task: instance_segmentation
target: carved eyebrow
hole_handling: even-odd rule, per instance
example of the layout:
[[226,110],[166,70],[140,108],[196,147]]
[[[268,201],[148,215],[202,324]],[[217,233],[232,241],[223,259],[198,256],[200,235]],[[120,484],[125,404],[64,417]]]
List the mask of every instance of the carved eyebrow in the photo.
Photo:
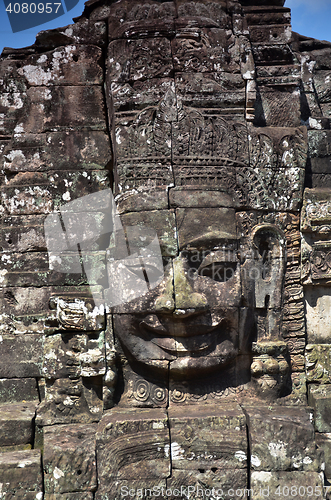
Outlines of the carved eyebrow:
[[238,248],[239,238],[233,238],[233,236],[229,237],[215,237],[215,233],[211,234],[207,234],[203,236],[199,236],[189,241],[182,249],[193,249],[197,250],[201,248],[211,248],[209,249],[216,248],[222,250],[235,250]]
[[238,258],[237,253],[235,250],[218,250],[220,251],[215,251],[210,253],[205,257],[204,258],[199,267],[200,268],[207,266],[213,263],[220,262],[238,262]]

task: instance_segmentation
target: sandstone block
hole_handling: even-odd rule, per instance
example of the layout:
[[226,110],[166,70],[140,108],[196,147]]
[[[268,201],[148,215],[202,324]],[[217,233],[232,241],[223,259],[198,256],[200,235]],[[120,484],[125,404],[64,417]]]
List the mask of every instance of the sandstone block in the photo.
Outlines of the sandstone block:
[[[144,184],[145,184],[143,177],[141,180],[141,186],[138,194],[135,189],[130,190],[123,194],[116,197],[116,201],[117,209],[120,214],[130,212],[142,212],[148,210],[163,210],[168,208],[168,188],[164,186],[155,187],[155,189],[149,191]],[[161,165],[160,170],[163,170]]]
[[331,385],[327,384],[323,384],[319,385],[315,384],[310,384],[308,387],[308,404],[314,408],[314,415],[315,429],[319,432],[324,432],[328,433],[331,432]]
[[39,397],[38,393],[37,382],[35,378],[20,378],[6,379],[2,378],[0,381],[0,404],[5,403],[13,403],[25,401],[39,401]]
[[[168,92],[174,92],[174,80],[171,78],[154,78],[147,81],[139,80],[137,82],[121,83],[107,81],[108,90],[111,94],[116,118],[116,113],[125,109],[136,110],[141,110],[142,107],[154,106],[158,106]],[[131,111],[127,112],[130,116]],[[145,111],[143,115],[147,115]]]
[[94,500],[94,497],[92,492],[85,492],[81,491],[79,492],[59,493],[60,494],[46,493],[44,495],[44,500]]
[[102,381],[101,377],[92,377],[88,378],[68,379],[64,378],[52,380],[47,380],[45,388],[45,398],[38,408],[37,421],[38,425],[70,424],[75,423],[90,423],[99,421],[102,415],[103,406],[102,399]]
[[[100,303],[102,296],[102,288],[98,286],[55,286],[53,287],[20,287],[0,288],[0,304],[3,321],[0,325],[0,331],[4,334],[21,334],[28,333],[41,335],[45,333],[50,334],[60,330],[82,329],[90,331],[103,329],[103,322],[94,305],[94,300]],[[90,311],[83,317],[81,313],[85,310]],[[19,346],[19,337],[17,337]]]
[[127,36],[127,29],[129,37],[133,35],[135,38],[140,35],[142,27],[146,33],[145,28],[154,36],[155,32],[164,30],[168,35],[168,29],[174,31],[174,23],[173,19],[176,15],[175,6],[171,1],[164,4],[154,4],[146,5],[143,17],[144,22],[142,24],[141,19],[137,20],[135,6],[128,2],[123,3],[125,4],[117,5],[109,10],[104,8],[100,9],[96,8],[92,13],[93,19],[98,19],[99,16],[108,18],[108,31],[110,40],[125,37]]
[[331,344],[309,344],[306,346],[305,357],[305,364],[306,370],[307,382],[312,382],[317,383],[326,384],[331,382],[330,362],[331,352]]
[[37,34],[36,39],[36,45],[47,50],[64,45],[72,44],[95,45],[102,47],[105,45],[107,37],[107,30],[105,21],[95,22],[90,22],[85,19],[76,23],[60,28],[52,30],[46,30]]
[[237,238],[235,216],[235,210],[228,208],[224,208],[210,209],[212,208],[200,209],[196,208],[192,209],[176,209],[176,215],[178,231],[179,245],[180,249],[194,245],[194,239],[198,238],[199,233],[204,234],[205,235],[208,230],[208,240],[210,239],[211,244],[222,239],[229,240],[236,240]]
[[190,188],[183,186],[181,187],[174,187],[169,190],[169,194],[170,206],[176,208],[195,208],[199,207],[204,208],[219,208],[219,207],[236,208],[240,205],[227,193],[220,191],[216,188],[213,190],[212,188],[204,190],[205,189],[199,189],[198,186]]
[[251,462],[253,470],[265,471],[297,471],[299,470],[311,473],[320,471],[321,464],[320,459],[320,455],[315,451],[314,430],[308,411],[304,408],[286,407],[251,407],[245,406],[245,411],[247,418],[250,447],[251,457]]
[[330,207],[331,202],[330,191],[327,189],[305,189],[301,214],[301,230],[305,233],[325,233],[330,230],[331,226]]
[[[75,210],[79,212],[79,203],[83,206],[85,201],[85,206],[82,211],[88,211],[88,203],[84,196],[109,188],[109,180],[107,172],[100,170],[88,172],[90,173],[83,172],[67,171],[65,175],[60,171],[50,173],[32,172],[19,173],[15,175],[3,190],[1,198],[2,204],[0,213],[4,215],[37,214],[51,213],[56,208],[62,207],[68,201],[78,197],[82,201],[75,204]],[[98,205],[102,205],[101,200],[97,205],[93,205],[96,212]],[[73,207],[68,207],[71,211]],[[91,202],[93,197],[88,200]]]
[[192,498],[207,498],[211,495],[209,498],[221,498],[225,500],[231,500],[234,498],[244,500],[248,499],[247,472],[245,469],[222,469],[212,468],[212,470],[199,469],[199,471],[179,470],[173,470],[171,476],[167,481],[167,488],[169,495],[169,499],[174,500],[179,497],[186,498],[192,495]]
[[88,377],[93,377],[105,374],[106,370],[105,351],[104,337],[101,333],[94,338],[84,334],[57,334],[46,337],[44,347],[43,370],[43,375],[48,379],[64,378],[68,377],[74,379],[81,376]]
[[29,86],[74,85],[94,85],[102,83],[103,76],[100,61],[102,51],[100,48],[90,45],[85,46],[81,45],[68,45],[60,47],[51,52],[46,52],[41,55],[37,54],[25,59],[24,63],[18,71],[18,74],[24,78]]
[[31,450],[27,451],[23,451],[0,453],[0,475],[2,486],[2,492],[3,498],[10,500],[43,500],[43,495],[41,461],[41,454],[40,450]]
[[291,41],[292,34],[291,25],[265,25],[263,26],[250,26],[250,38],[251,42],[255,43],[276,44],[285,44]]
[[[325,363],[328,347],[322,347],[321,344],[330,345],[331,339],[331,330],[330,325],[331,317],[330,313],[331,307],[331,294],[328,288],[323,286],[315,285],[315,286],[306,288],[305,291],[306,315],[308,343],[312,345],[312,349],[311,355],[316,356],[314,363],[323,366],[323,376],[320,367],[318,377],[327,377],[329,372],[328,367]],[[316,343],[319,347],[313,348],[313,347]],[[309,373],[311,370],[309,367]]]
[[34,421],[36,408],[39,403],[38,400],[34,402],[14,403],[0,405],[0,420],[1,424],[0,429],[0,446],[11,446],[25,444],[33,444],[34,428]]
[[170,445],[167,415],[164,409],[119,409],[115,408],[106,412],[99,424],[97,434],[97,449],[98,479],[101,490],[108,486],[109,481],[120,480],[135,480],[138,476],[141,480],[152,479],[160,479],[168,477],[170,473]]
[[96,471],[95,448],[95,439],[96,425],[77,425],[63,425],[44,428],[44,452],[43,459],[45,490],[46,492],[55,494],[82,491],[94,491],[97,486]]
[[306,472],[298,471],[287,472],[281,471],[274,471],[270,472],[262,471],[253,471],[251,474],[251,486],[252,494],[250,498],[253,500],[262,500],[266,498],[286,498],[290,500],[298,500],[302,498],[307,498],[314,495],[317,497],[324,498],[324,482],[323,473],[311,472],[308,475]]
[[[48,254],[41,252],[29,252],[21,254],[3,254],[5,264],[3,267],[3,285],[16,287],[33,286],[62,285],[74,285],[87,284],[96,285],[103,281],[106,275],[105,256],[105,252],[92,252],[84,251],[81,260],[77,251],[71,251],[63,252],[53,252],[50,258]],[[88,277],[83,276],[86,268]]]
[[108,47],[108,65],[107,78],[113,82],[123,83],[131,81],[137,81],[143,79],[162,78],[170,76],[173,70],[173,66],[170,42],[167,38],[158,37],[153,39],[146,38],[138,40],[116,40],[110,43]]
[[328,481],[330,481],[331,477],[331,434],[329,433],[316,433],[315,435],[316,443],[319,449],[321,449],[324,456],[325,466],[325,475]]
[[150,211],[135,212],[123,214],[120,218],[124,228],[129,231],[128,236],[130,248],[130,254],[137,252],[151,244],[156,235],[158,238],[161,250],[163,256],[173,256],[177,255],[176,224],[174,211],[162,210],[154,210]]
[[196,45],[192,39],[192,33],[190,37],[186,36],[185,28],[177,31],[177,35],[172,42],[172,48],[175,71],[188,73],[197,72],[215,72],[224,70],[239,74],[239,60],[235,45],[237,40],[233,36],[229,36],[229,32],[223,29],[213,28],[201,28],[195,32],[193,36],[200,42]]
[[271,60],[273,64],[293,64],[293,56],[289,46],[286,44],[261,44],[257,43],[252,47],[255,61],[256,65],[264,65],[271,62]]
[[1,345],[2,358],[0,362],[0,378],[21,378],[40,377],[41,375],[43,341],[43,335],[34,334],[28,335],[15,335],[5,334],[1,336],[2,340]]
[[95,168],[104,168],[111,160],[111,149],[109,141],[109,137],[106,132],[97,130],[92,130],[87,134],[81,130],[69,130],[71,131],[53,132],[34,134],[17,134],[21,137],[17,137],[5,148],[1,161],[1,165],[4,169],[12,172],[25,171],[47,171],[57,169],[80,169],[89,170]]
[[4,217],[0,223],[0,244],[1,252],[13,252],[42,251],[46,251],[46,245],[44,235],[44,225],[45,215],[32,216],[22,216]]
[[127,497],[133,500],[139,500],[139,498],[143,498],[147,500],[154,500],[155,496],[163,495],[161,493],[166,491],[166,479],[143,479],[129,480],[118,480],[112,481],[107,485],[100,489],[99,487],[95,495],[95,500],[122,500]]
[[173,469],[191,470],[204,469],[210,470],[214,468],[222,470],[227,469],[244,469],[247,465],[247,451],[246,418],[238,405],[225,404],[220,407],[212,406],[204,408],[203,407],[187,406],[183,408],[169,408],[169,416],[171,443],[170,449]]
[[48,131],[59,131],[64,130],[70,127],[87,127],[96,130],[104,130],[106,127],[104,109],[104,101],[101,86],[94,85],[92,86],[64,86],[42,87],[30,87],[27,91],[28,100],[29,104],[20,118],[19,128],[16,130],[21,132],[40,133]]

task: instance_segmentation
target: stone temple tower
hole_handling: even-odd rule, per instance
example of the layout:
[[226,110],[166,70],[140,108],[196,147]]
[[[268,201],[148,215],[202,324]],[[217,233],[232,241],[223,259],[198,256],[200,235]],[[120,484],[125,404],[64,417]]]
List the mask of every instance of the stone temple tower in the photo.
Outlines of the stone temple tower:
[[82,15],[70,26],[38,33],[34,46],[21,49],[4,49],[0,61],[0,260],[0,497],[7,500],[107,500],[168,498],[240,500],[329,498],[331,471],[331,44],[292,33],[290,13],[283,0],[89,0]]

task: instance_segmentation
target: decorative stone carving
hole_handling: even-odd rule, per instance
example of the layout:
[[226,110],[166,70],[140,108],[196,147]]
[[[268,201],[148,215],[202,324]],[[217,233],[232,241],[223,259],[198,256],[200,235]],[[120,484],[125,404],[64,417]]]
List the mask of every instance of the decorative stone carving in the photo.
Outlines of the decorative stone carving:
[[223,470],[230,469],[242,469],[246,467],[247,455],[247,441],[245,423],[245,417],[240,407],[236,405],[226,404],[223,410],[217,406],[204,407],[178,407],[169,409],[169,417],[171,445],[172,468],[181,470],[208,469],[214,468]]
[[97,433],[97,461],[99,465],[98,479],[101,490],[108,486],[110,480],[134,480],[138,477],[142,479],[168,478],[170,471],[170,445],[166,411],[162,409],[140,409],[138,414],[133,409],[112,409],[104,416],[99,425]]
[[61,378],[47,382],[45,388],[45,398],[38,408],[37,423],[41,425],[66,424],[69,423],[89,423],[98,421],[101,416],[103,408],[102,401],[102,393],[101,380],[88,380],[80,378],[74,379],[69,379]]
[[74,379],[80,376],[87,377],[91,377],[105,374],[106,369],[105,362],[105,356],[104,335],[100,334],[94,337],[83,334],[78,334],[74,335],[68,334],[57,334],[46,338],[44,346],[44,350],[43,373],[46,379],[65,378],[69,378]]
[[70,330],[83,331],[81,330],[94,331],[101,330],[104,326],[104,319],[103,308],[93,307],[92,301],[81,301],[76,299],[74,302],[68,302],[61,298],[52,298],[50,302],[50,307],[56,309],[56,317],[59,324],[58,328],[66,331]]
[[310,344],[306,346],[305,356],[306,364],[306,374],[308,382],[321,383],[330,383],[331,380],[330,365],[331,345],[325,344],[324,345],[318,344]]
[[253,343],[252,350],[254,355],[251,367],[251,372],[258,385],[260,391],[266,396],[270,395],[273,399],[276,396],[281,395],[289,384],[289,380],[290,366],[288,362],[287,346],[285,342],[274,342],[260,341],[262,342]]
[[317,233],[320,235],[327,235],[331,230],[331,202],[329,199],[330,195],[328,191],[308,189],[309,190],[305,190],[303,208],[302,207],[301,228],[304,233]]

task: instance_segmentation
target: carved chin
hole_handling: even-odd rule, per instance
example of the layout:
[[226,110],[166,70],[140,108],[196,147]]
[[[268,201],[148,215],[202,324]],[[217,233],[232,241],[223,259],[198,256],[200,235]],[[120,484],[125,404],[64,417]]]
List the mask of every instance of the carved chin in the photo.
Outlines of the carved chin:
[[223,317],[213,324],[203,317],[191,321],[163,322],[158,321],[153,323],[149,320],[137,320],[133,317],[123,315],[114,317],[114,324],[116,335],[119,339],[127,357],[134,364],[139,363],[141,370],[147,370],[166,378],[168,372],[175,377],[191,378],[225,369],[238,357],[238,330],[230,326],[229,321],[223,321]]
[[191,378],[199,375],[200,374],[206,374],[224,369],[234,361],[238,354],[238,350],[234,348],[233,344],[229,341],[225,341],[218,345],[214,352],[208,355],[192,356],[194,355],[179,357],[173,361],[170,362],[170,373],[175,377]]

